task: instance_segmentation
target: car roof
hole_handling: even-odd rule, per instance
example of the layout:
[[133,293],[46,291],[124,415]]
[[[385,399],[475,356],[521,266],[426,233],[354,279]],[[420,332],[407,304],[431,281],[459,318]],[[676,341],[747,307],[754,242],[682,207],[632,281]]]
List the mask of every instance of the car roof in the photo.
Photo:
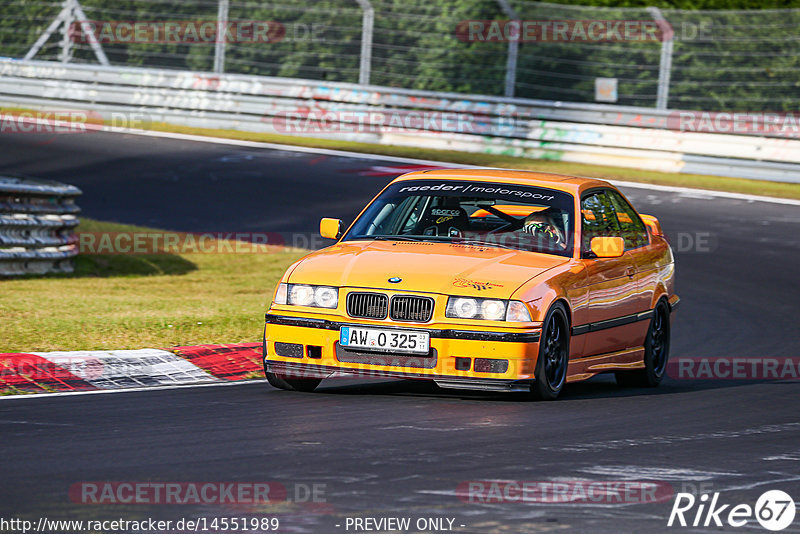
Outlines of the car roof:
[[458,180],[500,182],[549,188],[578,195],[583,191],[596,187],[611,187],[610,183],[599,179],[549,173],[532,171],[497,169],[457,169],[443,169],[416,171],[399,176],[393,181],[400,181],[422,179]]

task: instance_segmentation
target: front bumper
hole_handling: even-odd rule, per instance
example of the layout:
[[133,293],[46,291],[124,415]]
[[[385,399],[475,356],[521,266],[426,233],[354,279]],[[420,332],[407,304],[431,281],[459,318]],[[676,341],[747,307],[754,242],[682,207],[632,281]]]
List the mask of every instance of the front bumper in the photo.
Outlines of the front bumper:
[[[540,333],[538,330],[514,331],[482,331],[454,328],[429,328],[394,323],[386,324],[352,321],[342,322],[315,318],[273,314],[267,313],[264,342],[265,370],[284,375],[313,378],[328,378],[336,376],[351,376],[384,377],[433,380],[442,387],[498,391],[528,391],[535,367]],[[430,350],[428,355],[407,355],[351,350],[339,346],[339,329],[343,326],[364,326],[427,331],[430,335]],[[506,361],[507,367],[500,366],[500,372],[482,372],[474,370],[475,358]],[[280,355],[276,348],[276,342],[281,346],[303,346],[290,356]],[[456,365],[456,359],[470,358],[469,370],[464,370]]]

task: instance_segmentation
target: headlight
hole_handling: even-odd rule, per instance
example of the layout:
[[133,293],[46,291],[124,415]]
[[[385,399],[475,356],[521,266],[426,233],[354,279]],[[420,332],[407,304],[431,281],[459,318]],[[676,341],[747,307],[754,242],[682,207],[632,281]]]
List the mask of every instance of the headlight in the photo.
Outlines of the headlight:
[[305,285],[291,285],[289,292],[289,304],[295,305],[306,306],[312,305],[314,298],[314,290],[311,286]]
[[316,307],[334,309],[338,306],[338,288],[326,286],[316,286],[301,284],[279,284],[275,296],[274,302],[277,304],[283,304]]
[[338,290],[331,287],[319,286],[314,289],[314,304],[319,307],[326,308],[336,308],[338,303]]
[[484,319],[491,320],[501,320],[505,317],[506,311],[506,302],[499,300],[484,300],[481,305],[481,314]]
[[453,299],[451,298],[448,302],[446,313],[446,317],[465,318],[474,318],[478,315],[479,307],[477,299],[467,298],[459,298]]
[[532,320],[527,306],[519,301],[511,301],[496,299],[482,299],[466,297],[449,297],[444,315],[449,318],[470,319],[517,322],[528,322]]

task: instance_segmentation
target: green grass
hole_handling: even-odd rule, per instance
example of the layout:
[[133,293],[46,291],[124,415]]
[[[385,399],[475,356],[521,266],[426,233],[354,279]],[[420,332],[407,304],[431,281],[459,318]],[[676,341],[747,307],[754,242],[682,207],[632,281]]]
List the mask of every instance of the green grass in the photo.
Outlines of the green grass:
[[[259,342],[263,327],[263,314],[268,306],[275,284],[288,266],[308,252],[265,247],[261,253],[219,254],[86,255],[76,258],[76,273],[69,275],[0,279],[0,352],[154,348],[211,343]],[[139,227],[82,219],[78,230],[92,232],[155,231]]]

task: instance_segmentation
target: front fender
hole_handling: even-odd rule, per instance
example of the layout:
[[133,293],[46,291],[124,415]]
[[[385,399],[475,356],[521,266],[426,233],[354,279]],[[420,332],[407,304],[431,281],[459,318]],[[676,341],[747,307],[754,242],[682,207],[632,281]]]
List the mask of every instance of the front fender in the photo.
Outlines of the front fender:
[[529,281],[515,292],[511,299],[521,300],[527,303],[531,309],[532,318],[534,322],[542,322],[547,312],[556,301],[562,301],[568,309],[570,323],[574,322],[573,311],[580,307],[586,295],[586,286],[587,278],[583,264],[579,262],[570,262],[562,267],[545,272]]

